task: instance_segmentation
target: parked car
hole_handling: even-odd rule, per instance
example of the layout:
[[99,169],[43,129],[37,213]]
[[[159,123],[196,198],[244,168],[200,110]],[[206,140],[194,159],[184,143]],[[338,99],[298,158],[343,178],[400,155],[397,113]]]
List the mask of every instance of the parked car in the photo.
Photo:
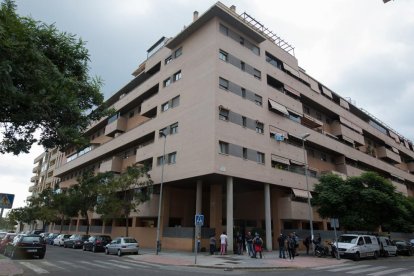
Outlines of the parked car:
[[12,242],[14,238],[17,234],[15,233],[8,233],[3,237],[4,238],[0,240],[0,254],[4,254],[5,249],[7,244],[10,242]]
[[58,246],[63,246],[65,240],[66,240],[67,238],[68,240],[71,235],[67,234],[61,234],[57,236],[53,241],[53,245]]
[[388,257],[388,256],[392,255],[396,256],[397,254],[397,247],[389,238],[385,237],[376,237],[378,238],[378,242],[380,246],[380,256]]
[[3,239],[8,232],[3,231],[1,232],[0,233],[0,239]]
[[397,247],[397,254],[400,255],[405,255],[412,256],[414,253],[414,247],[410,244],[412,243],[402,240],[395,240],[393,241]]
[[50,233],[45,239],[46,243],[50,245],[53,245],[54,241],[54,239],[58,237],[60,235],[57,233]]
[[39,235],[28,234],[30,235],[23,235],[18,238],[13,240],[13,242],[7,244],[5,250],[5,255],[11,257],[12,259],[23,256],[30,256],[32,257],[37,256],[41,259],[43,259],[45,255],[46,251],[46,246],[44,242],[42,237]]
[[42,229],[34,229],[36,230],[32,230],[28,232],[28,234],[39,235],[42,233],[44,233],[44,230]]
[[123,254],[128,253],[138,254],[139,249],[139,245],[135,238],[129,237],[117,237],[108,244],[105,247],[105,253],[108,254],[117,254],[118,256],[122,256]]
[[375,236],[354,234],[343,234],[338,239],[338,251],[341,257],[348,257],[353,259],[356,261],[362,258],[372,257],[375,259],[379,256],[380,248],[377,238]]
[[90,236],[91,235],[83,235],[75,234],[71,236],[70,237],[70,238],[65,240],[63,246],[64,248],[70,247],[74,249],[78,248],[82,248],[84,241],[88,240]]
[[112,241],[111,237],[107,235],[94,235],[96,236],[91,236],[88,240],[84,242],[83,246],[83,250],[86,251],[91,251],[95,253],[96,252],[101,251],[105,251],[105,246]]

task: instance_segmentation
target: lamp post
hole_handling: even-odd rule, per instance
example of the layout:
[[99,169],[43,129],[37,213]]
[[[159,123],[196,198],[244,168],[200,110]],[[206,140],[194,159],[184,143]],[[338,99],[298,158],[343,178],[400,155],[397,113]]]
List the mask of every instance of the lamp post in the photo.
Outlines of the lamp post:
[[158,210],[157,226],[156,239],[156,255],[158,255],[161,250],[160,234],[161,216],[162,201],[163,193],[163,185],[165,158],[165,151],[166,141],[167,135],[163,132],[165,131],[160,130],[159,132],[160,136],[164,137],[163,155],[162,160],[161,176],[160,189],[159,203]]
[[309,218],[309,219],[311,235],[312,250],[314,253],[315,247],[315,246],[313,242],[314,237],[313,228],[313,217],[311,204],[310,199],[310,194],[308,176],[308,167],[307,156],[306,152],[305,145],[306,138],[310,136],[310,134],[309,133],[305,133],[305,134],[301,136],[302,142],[302,146],[304,154],[305,169],[305,173],[306,187],[308,195],[307,202],[308,200]]

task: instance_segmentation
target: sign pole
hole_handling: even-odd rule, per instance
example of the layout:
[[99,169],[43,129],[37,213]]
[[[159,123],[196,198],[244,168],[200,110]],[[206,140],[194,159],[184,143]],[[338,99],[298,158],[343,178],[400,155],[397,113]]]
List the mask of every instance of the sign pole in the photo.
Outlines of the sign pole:
[[1,208],[0,219],[2,219],[4,210],[4,208]]

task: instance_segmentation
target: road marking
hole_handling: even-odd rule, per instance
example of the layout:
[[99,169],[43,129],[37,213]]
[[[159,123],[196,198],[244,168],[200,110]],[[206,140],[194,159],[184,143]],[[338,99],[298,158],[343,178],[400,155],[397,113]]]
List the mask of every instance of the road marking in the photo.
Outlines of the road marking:
[[351,266],[348,264],[339,264],[337,265],[333,265],[318,267],[310,268],[313,270],[318,270],[329,269],[341,267],[347,266]]
[[364,265],[352,266],[353,265],[349,266],[334,269],[328,270],[326,271],[335,272],[350,270],[360,268],[368,267],[371,265]]
[[54,267],[64,270],[68,270],[66,268],[59,266],[58,266],[47,261],[42,261],[41,263],[47,266]]
[[46,274],[50,273],[48,271],[37,266],[31,263],[27,262],[19,262],[19,263],[28,268],[32,270],[38,274]]
[[[119,262],[115,260],[107,260],[111,262],[111,264],[109,265],[125,269],[131,269],[131,267],[129,266],[121,265],[113,263],[115,262]],[[96,262],[108,264],[106,261],[94,261]]]
[[410,272],[412,273],[406,273],[398,275],[400,276],[414,276],[414,272]]
[[[62,263],[71,267],[75,268],[79,268],[79,266],[70,262],[66,261],[58,261],[56,262]],[[90,268],[85,267],[81,268],[85,270],[90,270]]]
[[125,261],[113,260],[109,260],[110,262],[114,262],[124,264],[131,265],[135,267],[146,268],[151,268],[152,266],[150,264],[138,263],[134,261],[130,261],[126,260]]
[[367,275],[373,276],[377,276],[390,274],[394,274],[394,273],[402,271],[407,270],[406,268],[396,268],[394,269],[385,270],[383,271],[369,274]]
[[351,274],[359,274],[361,273],[370,272],[383,269],[388,268],[384,266],[375,266],[373,267],[366,268],[350,271],[346,273]]
[[84,261],[79,261],[79,262],[87,265],[91,265],[96,267],[103,268],[107,269],[108,267],[108,265],[102,265],[90,262]]

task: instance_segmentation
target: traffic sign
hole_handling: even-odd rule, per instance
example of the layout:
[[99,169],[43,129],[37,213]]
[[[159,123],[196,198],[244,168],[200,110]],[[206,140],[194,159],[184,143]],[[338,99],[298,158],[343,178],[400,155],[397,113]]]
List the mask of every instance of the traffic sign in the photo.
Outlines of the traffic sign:
[[2,208],[11,209],[13,204],[15,194],[4,194],[0,193],[0,208]]
[[204,224],[204,215],[200,214],[196,214],[195,217],[195,226],[203,226]]

